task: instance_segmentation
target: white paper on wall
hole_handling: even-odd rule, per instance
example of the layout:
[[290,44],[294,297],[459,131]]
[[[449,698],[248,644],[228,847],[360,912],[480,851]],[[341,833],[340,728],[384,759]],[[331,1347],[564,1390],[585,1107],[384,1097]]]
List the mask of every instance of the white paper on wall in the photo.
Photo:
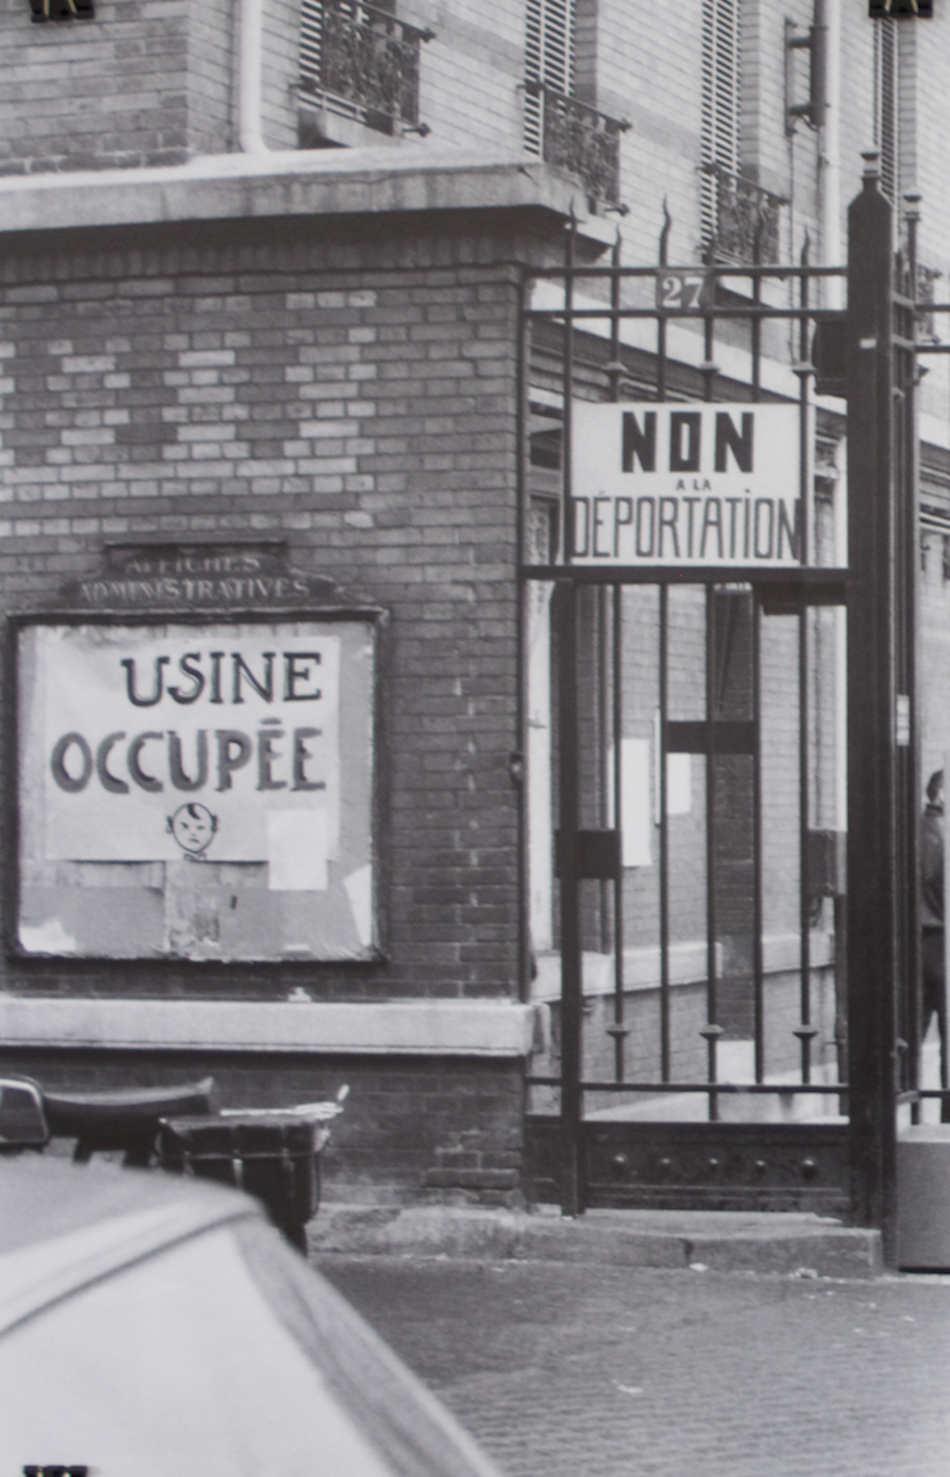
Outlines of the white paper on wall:
[[372,904],[372,865],[368,863],[348,875],[344,880],[344,887],[348,896],[358,934],[361,944],[368,945],[372,940],[373,911]]
[[[651,744],[649,739],[625,738],[621,740],[621,805],[620,824],[622,844],[622,864],[625,869],[652,865],[651,843],[652,825],[651,761]],[[608,753],[607,772],[608,792],[612,797],[614,790],[614,752],[612,747]]]
[[325,816],[320,811],[288,810],[276,810],[267,812],[268,888],[273,891],[324,891],[328,888],[327,853],[327,829]]
[[667,815],[688,814],[691,810],[692,794],[691,754],[687,753],[672,753],[667,755],[667,782],[666,789]]

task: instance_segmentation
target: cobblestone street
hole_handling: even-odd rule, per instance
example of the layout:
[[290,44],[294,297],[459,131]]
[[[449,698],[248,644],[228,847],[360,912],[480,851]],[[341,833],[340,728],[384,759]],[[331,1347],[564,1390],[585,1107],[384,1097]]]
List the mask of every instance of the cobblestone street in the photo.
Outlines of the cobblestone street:
[[581,1265],[326,1255],[319,1265],[491,1452],[510,1477],[920,1477],[950,1474],[950,1278],[905,1276],[864,1281]]

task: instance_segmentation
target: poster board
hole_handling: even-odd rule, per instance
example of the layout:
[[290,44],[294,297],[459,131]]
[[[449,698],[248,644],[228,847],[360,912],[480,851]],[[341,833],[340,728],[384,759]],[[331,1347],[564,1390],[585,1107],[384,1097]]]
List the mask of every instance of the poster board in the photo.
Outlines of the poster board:
[[572,563],[579,566],[620,567],[792,567],[801,561],[803,509],[801,503],[800,408],[797,404],[644,402],[599,403],[577,399],[572,407]]
[[373,855],[374,692],[375,634],[372,618],[183,622],[27,623],[18,632],[19,951],[29,954],[86,957],[218,960],[354,960],[376,957]]

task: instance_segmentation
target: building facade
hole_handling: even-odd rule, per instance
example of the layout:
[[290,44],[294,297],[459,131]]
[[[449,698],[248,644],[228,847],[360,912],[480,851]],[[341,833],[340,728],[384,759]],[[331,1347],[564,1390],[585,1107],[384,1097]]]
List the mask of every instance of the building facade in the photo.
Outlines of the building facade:
[[[341,1198],[473,1197],[515,1204],[524,1193],[524,1115],[558,1107],[551,1088],[525,1086],[559,1062],[557,633],[550,580],[518,578],[563,556],[563,264],[633,266],[844,262],[847,204],[860,188],[862,149],[879,151],[882,186],[902,218],[906,192],[921,190],[919,292],[937,294],[950,268],[939,150],[947,21],[870,23],[857,0],[794,1],[781,16],[762,0],[698,0],[668,21],[630,0],[406,0],[371,7],[360,0],[95,0],[0,0],[6,66],[0,79],[0,308],[3,344],[0,563],[7,642],[5,929],[0,1025],[4,1066],[72,1087],[184,1081],[212,1070],[229,1105],[281,1105],[352,1089],[327,1162],[329,1191]],[[650,1080],[663,972],[676,1025],[673,1079],[704,1080],[712,1021],[733,1078],[752,1070],[752,929],[771,997],[769,1071],[780,1076],[799,1061],[803,969],[812,988],[813,1067],[835,1083],[841,1040],[837,848],[844,829],[843,626],[832,611],[813,611],[809,731],[797,732],[796,633],[778,610],[764,638],[763,916],[755,923],[744,877],[755,823],[741,762],[723,791],[718,922],[712,927],[704,764],[682,748],[659,786],[659,597],[646,585],[623,594],[622,816],[587,821],[625,831],[621,902],[585,902],[584,978],[590,1071],[614,1059],[617,951],[626,965],[628,1060]],[[940,764],[950,715],[947,376],[937,357],[922,387],[923,703],[919,722],[925,769]],[[723,721],[745,722],[754,639],[744,591],[722,588],[712,623],[684,591],[669,664],[673,722],[700,721],[691,704],[718,659]],[[656,400],[654,324],[630,317],[616,333],[596,319],[580,335],[573,391],[583,400]],[[817,394],[808,534],[825,566],[845,564],[845,402]],[[607,797],[612,740],[596,715],[610,688],[592,675],[613,649],[594,596],[586,606],[591,736],[585,780]],[[774,404],[798,400],[802,345],[779,318],[763,327],[758,388]],[[708,361],[700,323],[670,324],[668,400],[702,400]],[[722,323],[712,400],[750,400],[746,329]],[[805,966],[798,951],[807,830],[819,853]],[[664,795],[673,882],[662,900],[656,793]],[[577,302],[605,303],[606,278],[577,279]],[[815,279],[820,307],[842,306],[840,278]],[[792,302],[793,286],[772,279],[762,290],[776,310]],[[709,970],[720,975],[720,1017],[708,1017]],[[671,1113],[662,1092],[646,1096],[646,1119]],[[656,934],[664,907],[673,921],[662,951]]]

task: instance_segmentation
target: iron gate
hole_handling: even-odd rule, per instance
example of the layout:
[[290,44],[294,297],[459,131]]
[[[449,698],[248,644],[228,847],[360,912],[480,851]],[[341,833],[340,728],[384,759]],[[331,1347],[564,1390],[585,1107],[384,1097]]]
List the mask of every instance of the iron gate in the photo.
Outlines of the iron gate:
[[[528,1193],[575,1213],[596,1206],[815,1209],[882,1225],[892,1211],[894,1115],[900,1097],[916,1101],[917,979],[915,738],[894,729],[895,706],[913,728],[916,533],[915,260],[892,256],[890,211],[872,165],[852,210],[850,268],[809,265],[807,244],[798,265],[763,263],[759,231],[749,262],[723,261],[713,242],[701,268],[666,265],[667,217],[656,268],[584,263],[572,230],[564,267],[537,274],[524,304],[524,573],[527,664],[529,907],[536,993],[550,1000],[551,1035],[528,1077]],[[591,562],[590,490],[571,452],[577,402],[788,404],[776,365],[796,380],[801,484],[785,567],[715,564]],[[843,427],[849,399],[849,535],[832,464],[814,463]],[[851,278],[850,309],[838,307],[833,285]],[[841,403],[815,416],[815,388]],[[848,961],[848,919],[862,934]],[[645,416],[631,424],[643,448]]]

